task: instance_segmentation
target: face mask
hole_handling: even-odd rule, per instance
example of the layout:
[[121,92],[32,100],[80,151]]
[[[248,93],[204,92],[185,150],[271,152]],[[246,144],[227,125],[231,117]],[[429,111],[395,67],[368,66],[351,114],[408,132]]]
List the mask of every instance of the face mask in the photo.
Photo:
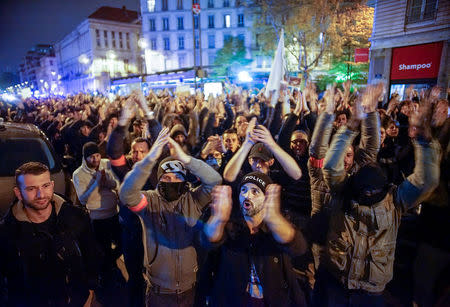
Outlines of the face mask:
[[185,191],[186,182],[159,182],[158,186],[158,190],[161,195],[168,201],[173,201],[179,199],[180,197]]
[[219,159],[212,157],[208,157],[205,162],[210,166],[216,170],[218,170],[220,167],[222,163],[222,159],[220,157]]

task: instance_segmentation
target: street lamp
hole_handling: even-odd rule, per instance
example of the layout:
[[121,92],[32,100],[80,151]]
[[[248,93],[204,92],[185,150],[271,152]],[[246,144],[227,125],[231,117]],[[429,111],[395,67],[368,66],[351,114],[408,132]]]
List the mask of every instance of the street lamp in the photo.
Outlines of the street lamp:
[[148,48],[148,43],[146,39],[145,38],[141,38],[138,40],[138,44],[139,48],[144,49]]
[[116,53],[112,50],[109,50],[106,55],[107,55],[108,58],[112,60],[116,58],[117,57]]

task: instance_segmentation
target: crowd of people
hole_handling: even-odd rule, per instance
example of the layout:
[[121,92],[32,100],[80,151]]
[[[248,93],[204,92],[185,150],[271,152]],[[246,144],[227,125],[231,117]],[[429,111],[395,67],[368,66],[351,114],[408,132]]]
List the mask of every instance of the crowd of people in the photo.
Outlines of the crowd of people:
[[254,92],[234,87],[227,94],[205,97],[201,91],[194,93],[151,92],[146,96],[136,90],[127,96],[113,99],[85,94],[48,99],[25,99],[16,105],[0,104],[0,115],[4,120],[35,124],[45,133],[64,164],[67,176],[77,196],[73,202],[54,192],[48,166],[38,161],[26,161],[16,172],[15,200],[0,226],[2,249],[0,256],[0,302],[8,306],[107,306],[104,289],[118,275],[117,258],[123,257],[126,269],[127,306],[384,306],[390,300],[385,287],[393,279],[398,231],[404,214],[415,214],[419,219],[420,237],[417,241],[412,302],[418,306],[444,306],[450,303],[449,148],[450,127],[448,93],[437,87],[421,92],[408,88],[403,101],[396,92],[384,103],[386,89],[383,83],[368,85],[360,92],[348,81],[339,86],[329,85],[324,93],[319,93],[313,83],[308,83],[302,91],[282,84],[276,104],[261,91]]

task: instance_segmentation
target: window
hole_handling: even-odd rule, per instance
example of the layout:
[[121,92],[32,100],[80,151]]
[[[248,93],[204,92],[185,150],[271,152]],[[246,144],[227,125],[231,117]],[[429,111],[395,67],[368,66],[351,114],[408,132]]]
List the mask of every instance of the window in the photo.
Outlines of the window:
[[163,23],[163,29],[164,31],[168,31],[169,29],[169,18],[164,18],[162,19]]
[[94,30],[96,31],[96,41],[97,47],[101,47],[100,35],[100,31],[98,29]]
[[232,39],[232,35],[228,34],[224,34],[224,44]]
[[153,38],[150,40],[151,50],[157,50],[157,42],[156,38]]
[[208,48],[213,49],[215,48],[215,35],[208,35]]
[[184,19],[183,17],[179,17],[177,18],[178,26],[178,30],[183,30],[184,28]]
[[243,34],[238,34],[237,37],[238,41],[239,39],[244,45],[245,43],[245,35]]
[[227,14],[225,15],[224,16],[224,26],[222,27],[226,28],[230,28],[231,26],[231,15]]
[[165,39],[164,37],[164,50],[170,50],[170,39],[166,37]]
[[193,0],[193,4],[199,4],[199,0]]
[[238,14],[238,27],[244,27],[244,14]]
[[125,72],[128,72],[129,70],[129,60],[127,59],[125,59],[123,60],[124,64],[124,68]]
[[126,33],[126,46],[129,51],[130,48],[130,40],[129,33]]
[[183,1],[181,0],[177,0],[177,10],[183,10]]
[[168,1],[166,0],[162,0],[162,11],[167,11],[168,9]]
[[149,19],[149,31],[156,31],[156,26],[155,19]]
[[184,46],[184,36],[179,36],[178,39],[178,48],[179,50],[183,50],[185,49]]
[[110,47],[109,46],[108,39],[107,31],[105,30],[103,31],[104,39],[104,43],[106,48]]
[[208,65],[213,65],[215,61],[215,54],[211,53],[209,54],[208,55]]
[[200,46],[199,41],[199,36],[197,35],[195,35],[195,49],[199,49],[199,44]]
[[208,8],[214,8],[214,0],[208,0]]
[[119,32],[119,48],[123,49],[123,37],[122,32]]
[[437,0],[409,0],[408,3],[406,22],[408,24],[429,20],[433,20],[435,18],[437,10]]
[[229,7],[230,5],[230,1],[228,0],[224,0],[223,3],[223,7]]
[[186,61],[186,58],[184,54],[180,54],[179,56],[178,54],[178,62],[179,68],[182,68],[186,66],[185,59]]
[[154,12],[155,10],[155,0],[147,0],[148,11],[150,12]]
[[199,19],[198,15],[195,15],[194,18],[194,29],[198,29],[199,27]]
[[111,32],[112,36],[112,47],[115,48],[116,48],[116,47],[115,32],[113,31]]
[[209,15],[208,18],[208,28],[214,28],[214,15]]

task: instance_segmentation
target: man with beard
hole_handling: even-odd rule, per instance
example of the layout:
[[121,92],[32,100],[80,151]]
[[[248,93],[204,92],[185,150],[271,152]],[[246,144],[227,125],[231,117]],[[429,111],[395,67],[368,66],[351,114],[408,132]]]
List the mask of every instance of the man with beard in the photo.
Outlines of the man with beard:
[[[145,254],[144,260],[147,279],[149,283],[146,301],[148,306],[190,306],[194,304],[195,289],[198,269],[197,252],[193,245],[194,229],[202,213],[202,208],[209,203],[211,189],[221,182],[221,177],[216,171],[204,162],[187,155],[178,143],[170,137],[168,128],[163,128],[158,136],[149,152],[141,161],[136,163],[133,168],[126,176],[120,188],[120,200],[134,212],[138,214],[144,228],[144,235],[143,239]],[[167,144],[171,147],[172,156],[164,159],[159,163],[157,172],[158,184],[155,190],[141,190]],[[186,181],[187,170],[199,178],[202,184],[192,190]]]
[[[58,195],[54,194],[54,183],[51,179],[49,170],[47,166],[38,162],[28,162],[19,167],[16,171],[16,187],[13,189],[18,200],[14,203],[5,217],[0,224],[0,241],[2,245],[2,251],[0,255],[0,280],[6,283],[6,289],[0,289],[0,306],[89,306],[97,278],[96,268],[98,261],[97,251],[88,216]],[[1,296],[6,293],[6,297]]]
[[197,237],[201,245],[210,249],[218,250],[218,264],[214,271],[214,275],[210,302],[210,306],[306,306],[305,299],[302,291],[297,282],[293,272],[290,257],[302,255],[306,250],[307,244],[301,232],[292,226],[280,211],[280,197],[281,187],[275,184],[271,184],[271,179],[265,174],[258,172],[252,172],[244,176],[240,184],[239,203],[232,209],[231,187],[227,186],[216,186],[212,192],[211,216],[200,231]]
[[112,172],[109,159],[101,159],[98,146],[93,142],[88,142],[83,147],[83,159],[82,164],[73,174],[73,183],[80,203],[88,209],[92,223],[95,236],[105,255],[105,260],[102,267],[102,277],[108,280],[114,268],[116,267],[115,262],[122,252],[121,249],[120,227],[118,213],[118,199],[116,191],[119,185],[119,183]]

